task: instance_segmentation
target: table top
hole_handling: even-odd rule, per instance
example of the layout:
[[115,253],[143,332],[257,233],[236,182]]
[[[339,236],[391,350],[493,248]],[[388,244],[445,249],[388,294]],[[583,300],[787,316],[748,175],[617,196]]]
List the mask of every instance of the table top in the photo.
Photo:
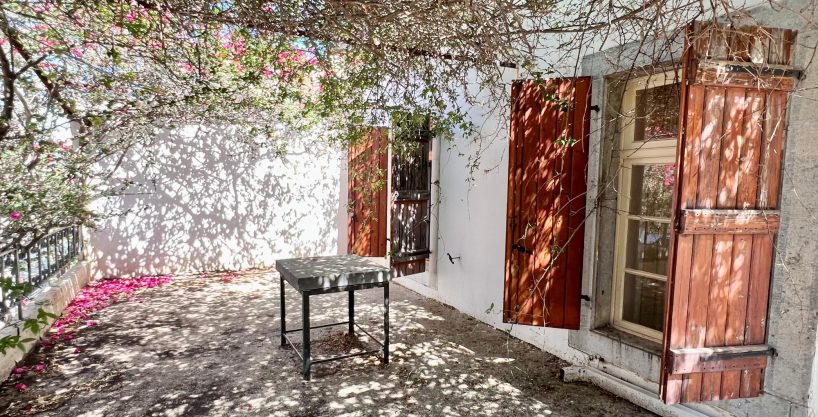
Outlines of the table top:
[[390,280],[389,267],[382,264],[373,259],[361,257],[356,255],[341,255],[339,256],[330,256],[284,259],[276,261],[276,269],[287,282],[300,292],[321,290],[328,291],[344,287],[383,283]]

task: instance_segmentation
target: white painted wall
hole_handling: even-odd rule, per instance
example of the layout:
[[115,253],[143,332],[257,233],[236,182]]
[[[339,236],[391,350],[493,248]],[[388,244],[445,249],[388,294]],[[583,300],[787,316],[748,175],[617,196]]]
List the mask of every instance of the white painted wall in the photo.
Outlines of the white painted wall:
[[[503,115],[486,110],[497,107],[486,101],[484,106],[472,106],[469,116],[491,141],[474,143],[457,134],[452,141],[441,141],[440,157],[440,198],[438,210],[438,252],[431,255],[437,258],[437,278],[430,280],[422,275],[402,278],[399,282],[427,296],[435,298],[499,329],[510,330],[512,335],[570,361],[585,362],[585,355],[568,345],[568,331],[527,326],[513,326],[502,323],[506,219],[508,179],[508,135],[506,125],[500,126]],[[510,89],[511,80],[523,77],[517,70],[502,68],[506,88]],[[481,165],[473,172],[469,172],[469,158],[480,157]],[[436,289],[423,286],[426,281],[436,282]],[[446,254],[461,258],[451,262]],[[481,94],[482,100],[488,100],[488,93]],[[500,111],[508,111],[507,106],[499,106]]]
[[280,257],[335,254],[346,250],[346,153],[311,138],[290,138],[285,156],[276,156],[274,149],[263,149],[255,155],[237,141],[230,128],[200,127],[189,126],[160,134],[148,148],[131,150],[116,174],[116,180],[131,179],[145,187],[132,187],[125,195],[96,201],[93,208],[106,213],[129,212],[101,221],[97,230],[91,233],[89,249],[95,277],[102,277],[270,266]]

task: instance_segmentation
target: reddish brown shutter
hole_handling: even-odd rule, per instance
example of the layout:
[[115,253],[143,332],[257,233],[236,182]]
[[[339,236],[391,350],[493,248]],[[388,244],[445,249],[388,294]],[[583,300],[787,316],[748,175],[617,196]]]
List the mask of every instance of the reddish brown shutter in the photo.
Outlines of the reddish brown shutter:
[[579,329],[585,209],[586,177],[590,106],[591,80],[587,77],[573,79],[519,80],[512,84],[512,108],[511,112],[505,282],[503,316],[504,322],[574,329]]
[[753,397],[760,395],[763,387],[763,374],[771,349],[765,344],[769,292],[779,215],[778,211],[787,101],[793,80],[790,68],[794,33],[788,30],[761,28],[728,29],[720,26],[697,24],[689,29],[683,69],[682,114],[674,208],[674,236],[667,296],[662,374],[662,397],[666,403],[690,402]]
[[351,145],[349,151],[348,170],[349,174],[348,183],[349,207],[348,236],[348,252],[362,256],[382,257],[386,256],[386,222],[387,190],[386,183],[387,161],[387,128],[374,128],[357,144]]
[[392,188],[391,225],[391,264],[393,276],[402,276],[420,273],[426,271],[426,262],[430,254],[430,214],[431,192],[431,135],[428,118],[421,123],[408,116],[398,130],[401,137],[397,138],[393,146],[391,184]]

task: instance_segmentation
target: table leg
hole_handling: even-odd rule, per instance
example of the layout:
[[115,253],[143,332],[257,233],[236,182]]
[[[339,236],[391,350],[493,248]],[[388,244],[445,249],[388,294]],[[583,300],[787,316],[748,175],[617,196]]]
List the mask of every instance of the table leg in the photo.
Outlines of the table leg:
[[285,306],[285,281],[283,277],[280,277],[280,313],[281,331],[280,340],[281,346],[285,346],[287,343],[285,336],[286,329]]
[[302,297],[302,337],[303,359],[303,378],[306,380],[310,380],[311,357],[310,350],[310,317],[309,295],[303,292]]
[[354,327],[355,323],[354,312],[354,290],[350,290],[348,293],[348,331],[350,336],[354,335]]
[[384,287],[384,306],[385,310],[384,315],[384,335],[383,358],[382,363],[388,366],[389,362],[389,283],[387,282]]

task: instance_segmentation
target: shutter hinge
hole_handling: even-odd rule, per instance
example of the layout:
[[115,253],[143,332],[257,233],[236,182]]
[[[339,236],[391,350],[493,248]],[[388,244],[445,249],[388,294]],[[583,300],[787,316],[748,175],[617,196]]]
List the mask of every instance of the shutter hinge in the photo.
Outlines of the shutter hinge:
[[591,297],[587,295],[583,294],[580,296],[581,300],[582,300],[590,302],[591,301]]
[[590,105],[590,110],[592,110],[598,113],[602,109],[600,109],[599,105],[592,105],[591,107]]

